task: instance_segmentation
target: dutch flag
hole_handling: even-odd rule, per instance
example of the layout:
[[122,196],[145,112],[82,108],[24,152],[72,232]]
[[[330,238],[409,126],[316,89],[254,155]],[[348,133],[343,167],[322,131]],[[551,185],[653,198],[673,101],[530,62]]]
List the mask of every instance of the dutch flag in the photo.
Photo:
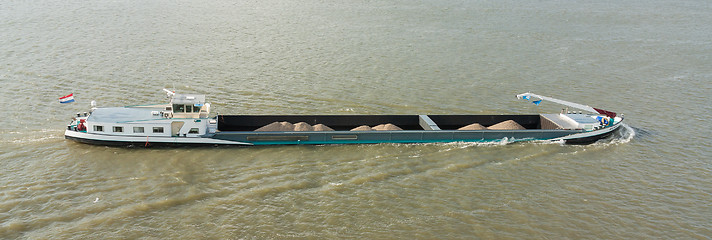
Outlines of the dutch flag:
[[73,93],[70,94],[59,98],[59,102],[62,103],[70,103],[75,102],[73,95]]

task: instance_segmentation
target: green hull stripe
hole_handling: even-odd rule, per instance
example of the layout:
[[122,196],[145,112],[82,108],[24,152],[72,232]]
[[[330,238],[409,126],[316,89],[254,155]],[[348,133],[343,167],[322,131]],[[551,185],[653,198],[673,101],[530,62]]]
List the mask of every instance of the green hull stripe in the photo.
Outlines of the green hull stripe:
[[[463,139],[461,140],[395,140],[373,141],[271,141],[247,142],[256,145],[318,145],[341,144],[369,144],[392,143],[443,143],[460,142],[483,143],[489,143],[502,142],[504,139],[484,140],[485,139],[471,140]],[[522,142],[531,141],[548,140],[546,139],[534,139],[528,138],[526,139],[516,139],[506,141],[508,142]]]

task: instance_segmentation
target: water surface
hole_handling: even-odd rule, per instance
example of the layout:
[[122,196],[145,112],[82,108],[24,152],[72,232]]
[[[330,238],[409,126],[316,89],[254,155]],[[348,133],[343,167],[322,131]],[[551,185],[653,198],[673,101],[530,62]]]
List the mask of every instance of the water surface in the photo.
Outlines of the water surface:
[[[438,1],[150,1],[41,1],[0,2],[0,100],[7,105],[0,127],[0,236],[4,238],[302,238],[497,238],[704,239],[712,237],[712,183],[712,149],[709,99],[712,74],[712,5],[706,1]],[[556,143],[474,144],[399,144],[233,148],[134,149],[83,145],[63,139],[63,129],[73,113],[87,111],[92,99],[102,107],[164,102],[161,88],[206,94],[217,112],[235,114],[515,114],[558,112],[560,107],[547,102],[539,107],[516,100],[513,96],[526,90],[626,114],[627,127],[614,137],[589,146],[569,146]],[[59,104],[57,98],[74,92],[75,104]]]

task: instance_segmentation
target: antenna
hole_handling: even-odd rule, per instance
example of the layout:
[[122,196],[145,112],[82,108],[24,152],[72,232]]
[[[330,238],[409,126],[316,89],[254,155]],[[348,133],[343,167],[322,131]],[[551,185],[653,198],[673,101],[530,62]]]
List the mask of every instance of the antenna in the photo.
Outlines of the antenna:
[[167,95],[167,97],[171,97],[175,95],[175,91],[171,91],[167,89],[164,88],[163,91],[165,91]]

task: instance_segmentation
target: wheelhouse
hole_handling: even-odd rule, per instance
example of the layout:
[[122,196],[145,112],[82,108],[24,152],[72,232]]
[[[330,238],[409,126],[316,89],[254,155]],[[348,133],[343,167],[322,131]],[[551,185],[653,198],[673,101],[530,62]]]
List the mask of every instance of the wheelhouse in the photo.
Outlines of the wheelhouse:
[[210,105],[205,102],[205,95],[187,94],[176,94],[172,97],[170,105],[166,106],[165,110],[171,113],[174,118],[206,118],[208,117]]

